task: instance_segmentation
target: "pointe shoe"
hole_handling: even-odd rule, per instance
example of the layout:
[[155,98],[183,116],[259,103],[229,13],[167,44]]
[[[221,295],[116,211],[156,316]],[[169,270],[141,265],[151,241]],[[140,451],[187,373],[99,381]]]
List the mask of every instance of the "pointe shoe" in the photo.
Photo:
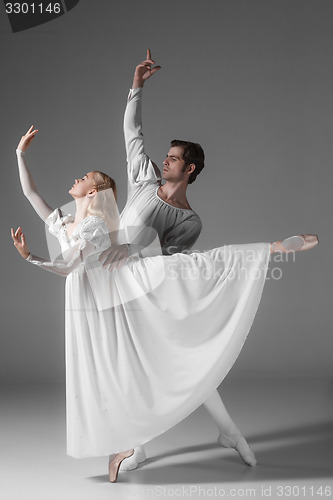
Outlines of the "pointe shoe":
[[244,437],[239,434],[233,435],[227,435],[220,433],[218,440],[219,444],[224,447],[229,448],[234,448],[239,454],[242,459],[247,465],[252,466],[256,465],[257,461],[253,452]]
[[319,242],[318,236],[314,234],[301,234],[303,235],[293,236],[288,238],[282,241],[278,241],[273,243],[273,251],[289,252],[304,251],[309,250],[315,247]]
[[134,451],[134,449],[131,450],[119,453],[111,460],[110,459],[114,456],[110,456],[109,463],[109,481],[113,483],[117,481],[118,474],[119,470],[119,468],[123,460],[133,455]]
[[134,453],[128,458],[124,459],[121,463],[119,470],[122,471],[126,471],[133,470],[137,468],[138,464],[145,461],[147,457],[146,456],[143,446],[139,446],[134,448]]

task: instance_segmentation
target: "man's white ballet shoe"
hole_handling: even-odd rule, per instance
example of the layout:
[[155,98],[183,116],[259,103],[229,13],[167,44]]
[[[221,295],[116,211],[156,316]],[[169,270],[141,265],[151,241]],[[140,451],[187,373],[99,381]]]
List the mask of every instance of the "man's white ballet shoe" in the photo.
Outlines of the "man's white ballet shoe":
[[242,459],[247,465],[251,466],[255,466],[257,462],[254,454],[244,437],[240,435],[227,435],[220,433],[218,440],[219,444],[224,447],[229,448],[234,448],[239,454]]
[[146,455],[143,446],[139,446],[134,448],[134,453],[128,458],[124,459],[121,463],[119,471],[126,471],[133,470],[137,468],[138,464],[146,460]]
[[314,234],[301,234],[303,235],[293,236],[288,238],[282,241],[277,241],[273,243],[273,251],[288,252],[304,251],[309,250],[315,247],[319,242],[318,236]]

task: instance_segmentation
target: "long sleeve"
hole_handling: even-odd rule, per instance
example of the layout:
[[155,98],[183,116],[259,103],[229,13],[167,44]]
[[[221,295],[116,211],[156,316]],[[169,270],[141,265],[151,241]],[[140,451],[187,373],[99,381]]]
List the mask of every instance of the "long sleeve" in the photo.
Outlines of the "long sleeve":
[[199,217],[196,213],[195,215],[172,228],[170,232],[167,232],[161,242],[162,250],[164,255],[169,255],[181,252],[185,252],[191,249],[197,240],[201,232],[202,228],[202,224]]
[[[130,256],[148,257],[160,255],[162,254],[160,240],[159,236],[157,232],[154,228],[147,226],[136,226],[133,228],[127,228],[127,236],[131,244],[127,244]],[[130,229],[134,230],[132,235]]]
[[37,187],[31,174],[26,164],[24,156],[26,153],[18,149],[16,150],[19,173],[20,180],[23,192],[39,216],[45,222],[46,220],[53,211],[53,210],[45,201],[38,192]]
[[79,240],[72,248],[64,260],[57,259],[52,261],[34,255],[30,253],[27,259],[27,261],[55,274],[66,277],[77,267],[86,260],[88,256],[89,256],[96,251],[95,246],[91,243],[87,242],[83,240]]
[[129,94],[126,108],[124,116],[124,134],[127,158],[128,178],[130,184],[140,183],[145,181],[158,182],[161,180],[161,175],[157,165],[152,162],[145,152],[144,142],[144,138],[142,130],[142,99],[143,91],[141,87],[136,89],[131,89]]
[[155,229],[148,226],[141,228],[143,229],[139,232],[136,226],[137,233],[135,238],[130,238],[129,251],[129,255],[138,255],[141,257],[160,255],[171,255],[175,253],[186,252],[190,250],[198,239],[202,229],[202,223],[199,217],[195,212],[191,216],[185,219],[166,230],[160,239]]

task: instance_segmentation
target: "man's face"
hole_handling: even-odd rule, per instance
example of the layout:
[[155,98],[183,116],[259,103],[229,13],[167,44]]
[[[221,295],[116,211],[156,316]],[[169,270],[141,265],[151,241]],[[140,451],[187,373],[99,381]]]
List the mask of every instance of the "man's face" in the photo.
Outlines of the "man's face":
[[185,162],[182,158],[183,154],[183,148],[179,146],[175,146],[170,148],[165,160],[163,162],[164,167],[162,176],[166,181],[170,181],[175,182],[184,180],[186,176],[186,171]]

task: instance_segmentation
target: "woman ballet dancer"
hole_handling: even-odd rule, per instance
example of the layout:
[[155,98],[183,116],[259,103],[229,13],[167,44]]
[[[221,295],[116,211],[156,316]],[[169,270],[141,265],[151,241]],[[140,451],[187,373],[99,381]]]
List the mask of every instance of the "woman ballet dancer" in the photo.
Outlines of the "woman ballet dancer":
[[309,250],[318,243],[317,235],[302,235],[275,242],[225,246],[204,252],[142,258],[130,257],[124,266],[111,272],[104,270],[98,259],[102,252],[117,241],[119,220],[115,198],[116,186],[110,177],[98,171],[89,172],[75,182],[69,191],[76,204],[75,217],[65,214],[59,209],[53,210],[40,196],[24,159],[25,152],[38,131],[31,126],[18,145],[17,153],[21,184],[25,194],[50,231],[60,242],[63,259],[47,260],[31,254],[21,228],[10,230],[14,245],[24,259],[40,267],[66,277],[66,383],[67,453],[76,458],[109,455],[109,480],[115,483],[122,459],[132,455],[134,447],[146,442],[169,429],[194,411],[221,382],[235,362],[249,331],[261,299],[270,253]]

